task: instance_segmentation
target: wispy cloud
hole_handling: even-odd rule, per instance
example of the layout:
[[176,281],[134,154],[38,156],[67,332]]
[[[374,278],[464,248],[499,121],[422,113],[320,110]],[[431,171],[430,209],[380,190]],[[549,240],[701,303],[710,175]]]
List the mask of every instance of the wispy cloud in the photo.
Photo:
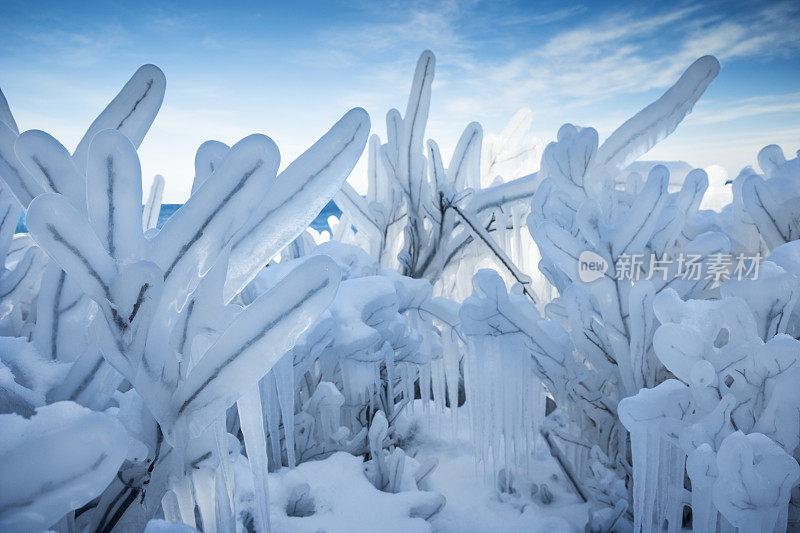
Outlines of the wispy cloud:
[[436,49],[440,53],[460,55],[469,47],[467,36],[458,32],[456,24],[469,7],[463,3],[449,1],[433,5],[423,6],[408,4],[387,5],[382,11],[380,22],[369,20],[318,31],[316,36],[320,45],[318,60],[330,57],[352,64],[363,61],[365,54],[374,57],[390,52],[394,55],[399,51],[415,54],[426,48]]
[[73,67],[84,67],[94,65],[108,57],[125,49],[131,44],[132,40],[126,29],[120,26],[98,28],[90,32],[57,29],[39,32],[23,34],[22,38],[34,44],[42,50],[41,59],[54,64]]
[[723,102],[705,100],[698,107],[687,119],[687,124],[699,125],[723,123],[743,119],[757,117],[761,118],[776,114],[800,113],[800,91],[795,93],[766,95],[739,99]]
[[587,11],[587,7],[580,5],[575,5],[548,12],[533,14],[527,14],[519,12],[512,12],[499,16],[491,18],[491,23],[503,26],[526,25],[533,25],[550,24],[564,20]]
[[548,106],[556,100],[562,105],[573,106],[588,105],[611,97],[665,87],[672,83],[689,64],[702,55],[711,54],[724,61],[742,57],[769,57],[796,51],[800,42],[800,6],[783,5],[767,7],[747,14],[740,20],[715,20],[700,13],[698,5],[656,15],[610,14],[587,22],[580,26],[559,33],[537,48],[521,53],[502,64],[481,69],[492,83],[492,92],[503,91],[507,101],[518,101],[525,95]]
[[[403,21],[369,25],[356,31],[351,41],[341,39],[341,34],[326,33],[326,42],[332,50],[363,44],[370,49],[412,49],[416,54],[424,43],[430,45],[453,72],[455,64],[477,77],[468,81],[474,86],[486,85],[493,94],[503,90],[507,101],[517,101],[524,95],[547,103],[555,98],[562,102],[573,97],[580,101],[567,103],[577,105],[592,103],[611,96],[665,87],[672,83],[689,64],[702,55],[713,54],[723,61],[741,57],[767,57],[796,53],[800,47],[800,6],[789,2],[747,11],[735,19],[720,19],[717,13],[702,12],[700,3],[661,13],[650,14],[623,12],[601,13],[574,27],[567,27],[538,46],[513,52],[504,60],[482,58],[474,42],[469,42],[456,30],[465,10],[454,8],[452,3],[436,11],[410,9]],[[580,12],[580,8],[570,8],[534,17],[559,19]],[[487,16],[487,24],[492,24],[492,17]]]

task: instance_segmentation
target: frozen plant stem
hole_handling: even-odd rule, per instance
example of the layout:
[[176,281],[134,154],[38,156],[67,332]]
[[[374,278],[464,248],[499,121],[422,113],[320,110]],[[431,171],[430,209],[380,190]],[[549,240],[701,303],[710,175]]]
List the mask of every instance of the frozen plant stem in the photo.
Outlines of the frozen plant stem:
[[556,444],[552,442],[551,436],[549,432],[542,430],[541,434],[547,444],[551,454],[558,464],[560,468],[569,481],[572,488],[584,503],[588,501],[587,497],[584,492],[580,487],[576,480],[576,476],[573,474],[569,465],[569,461],[564,460],[563,455],[560,449]]
[[268,473],[268,460],[260,392],[258,386],[248,391],[238,400],[237,405],[249,463],[253,477],[255,500],[256,519],[259,531],[270,532]]
[[529,298],[534,305],[538,303],[537,298],[529,289],[531,282],[531,278],[520,271],[503,250],[497,244],[483,227],[477,223],[459,207],[453,204],[448,204],[445,209],[449,208],[454,210],[465,223],[475,237],[485,243],[496,259],[511,275],[520,285],[524,294]]

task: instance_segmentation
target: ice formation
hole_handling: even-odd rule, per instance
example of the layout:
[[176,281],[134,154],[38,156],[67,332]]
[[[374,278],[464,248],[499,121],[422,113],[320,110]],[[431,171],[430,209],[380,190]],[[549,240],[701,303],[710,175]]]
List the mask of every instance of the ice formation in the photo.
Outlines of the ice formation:
[[481,187],[488,187],[495,184],[499,180],[504,182],[520,178],[538,169],[542,145],[542,140],[530,134],[531,125],[534,117],[533,111],[526,107],[521,109],[513,116],[500,134],[485,133],[481,158]]
[[[224,411],[244,395],[241,421],[251,449],[251,465],[259,480],[258,514],[260,529],[267,529],[265,460],[255,451],[265,439],[257,383],[292,347],[296,339],[331,302],[338,289],[339,269],[332,260],[320,254],[300,263],[270,289],[251,301],[229,303],[269,260],[305,228],[348,174],[366,140],[369,122],[363,110],[352,110],[320,141],[276,178],[279,157],[276,145],[265,135],[251,135],[224,152],[217,150],[214,171],[202,176],[190,200],[159,230],[154,230],[163,181],[157,177],[143,213],[141,175],[136,149],[158,111],[164,90],[163,74],[152,65],[141,68],[93,124],[73,155],[45,132],[31,131],[18,135],[3,123],[3,175],[16,198],[7,202],[6,217],[11,220],[21,204],[26,210],[28,226],[35,242],[0,281],[31,289],[26,279],[42,249],[50,256],[35,314],[22,301],[9,306],[9,319],[27,320],[14,334],[32,330],[33,341],[16,340],[25,359],[18,363],[19,354],[3,357],[8,395],[4,408],[30,416],[31,410],[54,400],[74,400],[96,409],[106,409],[123,380],[131,387],[119,415],[138,444],[110,486],[121,458],[104,478],[99,474],[82,482],[88,497],[62,508],[52,504],[55,520],[99,495],[99,500],[76,520],[99,529],[142,527],[163,504],[169,517],[195,524],[192,500],[196,501],[206,530],[229,528],[237,502],[222,503],[220,495],[234,496],[234,462],[230,456]],[[272,247],[243,256],[235,251],[256,231],[263,242],[265,220],[276,233]],[[275,202],[266,207],[260,199],[270,191]],[[213,480],[211,495],[200,491],[209,478]],[[62,381],[39,382],[57,372]],[[235,288],[234,295],[224,293],[229,279]]]
[[[656,410],[646,415],[644,390],[620,406],[621,418],[634,436],[646,422],[651,428],[652,439],[670,439],[673,447],[686,453],[686,471],[692,482],[692,506],[695,528],[711,532],[726,521],[744,530],[752,529],[781,531],[786,529],[789,492],[800,472],[792,456],[800,442],[800,427],[795,416],[800,406],[800,396],[796,391],[800,344],[794,337],[797,326],[789,320],[797,304],[800,280],[771,261],[762,264],[762,277],[757,280],[730,280],[721,286],[722,299],[712,301],[694,300],[683,301],[672,291],[661,292],[654,303],[655,312],[661,323],[653,339],[655,351],[660,360],[678,380],[667,380],[651,392],[670,387],[674,392],[655,397]],[[770,464],[781,464],[781,476],[769,475]],[[757,477],[745,469],[764,460]],[[763,499],[752,499],[758,493]]]
[[[277,531],[420,530],[470,522],[436,519],[446,512],[444,491],[432,486],[441,465],[407,420],[422,419],[429,435],[454,443],[466,432],[485,487],[485,504],[513,510],[519,527],[580,522],[588,530],[782,531],[798,525],[800,330],[800,163],[771,144],[758,153],[758,170],[746,168],[731,182],[731,202],[717,211],[701,209],[710,180],[705,170],[636,160],[676,128],[720,70],[714,57],[701,57],[660,97],[601,142],[595,129],[565,124],[543,151],[529,132],[533,112],[522,109],[499,136],[485,135],[477,122],[467,125],[446,168],[435,141],[424,139],[436,61],[428,50],[419,58],[405,114],[388,112],[386,143],[370,133],[370,118],[359,108],[348,111],[311,147],[279,173],[280,153],[270,137],[254,133],[230,145],[210,140],[198,147],[190,199],[157,229],[165,179],[157,175],[146,199],[137,149],[155,119],[167,87],[162,72],[150,64],[139,69],[91,126],[72,154],[45,131],[20,131],[0,92],[0,407],[0,526],[13,530]],[[738,280],[732,267],[711,269],[714,258],[761,253],[758,275]],[[328,236],[306,229],[332,197],[344,212]],[[364,198],[345,181],[366,145],[369,183]],[[628,263],[632,257],[675,258],[684,254],[698,258],[697,277],[685,277],[677,261]],[[568,519],[546,511],[564,502],[581,510]],[[25,211],[30,235],[13,235],[19,213]],[[586,254],[599,266],[588,281],[581,265]]]

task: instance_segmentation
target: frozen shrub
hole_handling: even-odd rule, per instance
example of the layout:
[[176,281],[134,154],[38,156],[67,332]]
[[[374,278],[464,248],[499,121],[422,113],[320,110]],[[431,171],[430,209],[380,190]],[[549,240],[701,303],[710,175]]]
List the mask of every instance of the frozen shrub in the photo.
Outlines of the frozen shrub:
[[[642,454],[653,454],[652,445],[664,436],[687,454],[686,471],[692,482],[691,503],[694,529],[715,532],[719,512],[727,521],[744,530],[784,531],[787,527],[789,494],[800,474],[794,455],[800,442],[800,426],[796,415],[800,407],[800,397],[796,385],[800,376],[800,342],[786,334],[789,318],[796,309],[800,279],[768,260],[762,266],[763,277],[755,280],[731,280],[721,286],[722,299],[709,301],[681,300],[673,291],[664,291],[655,299],[654,308],[661,325],[654,336],[655,353],[677,379],[668,380],[653,389],[645,389],[620,405],[620,416],[631,432],[632,442],[646,431],[652,444],[643,444]],[[683,472],[682,465],[676,465],[676,475]],[[639,480],[634,463],[634,481]]]
[[[420,464],[413,459],[407,456],[401,448],[391,446],[386,450],[386,443],[389,438],[389,426],[385,416],[382,412],[378,411],[372,421],[368,437],[371,459],[365,465],[365,472],[368,478],[375,488],[382,491],[396,494],[402,491],[419,491],[418,484],[435,469],[435,464],[429,463]],[[411,509],[410,515],[428,520],[441,510],[444,504],[444,497],[434,492],[423,492],[425,499],[415,507]]]
[[800,478],[800,465],[772,440],[760,433],[745,435],[739,431],[724,440],[717,454],[717,468],[719,472],[719,481],[715,484],[713,498],[716,505],[731,524],[743,531],[785,531],[786,506],[790,497],[790,491]]
[[[418,61],[405,116],[394,108],[387,113],[387,142],[382,145],[376,134],[369,141],[368,192],[365,200],[346,182],[335,200],[345,215],[335,233],[339,239],[353,240],[378,260],[381,266],[392,268],[409,277],[428,279],[443,295],[452,296],[452,280],[471,243],[478,241],[482,253],[490,252],[499,268],[526,285],[530,280],[521,274],[490,234],[501,229],[513,205],[524,204],[534,192],[537,182],[535,175],[527,175],[494,186],[494,173],[500,170],[489,161],[484,171],[492,176],[492,185],[482,189],[481,166],[483,128],[476,122],[467,125],[456,146],[449,166],[445,167],[435,140],[423,141],[430,105],[435,59],[431,51],[424,51]],[[529,118],[523,113],[511,123],[500,144],[523,160],[509,166],[517,173],[521,166],[527,166],[523,159],[533,149],[524,136],[524,125]],[[357,230],[354,236],[350,230],[351,225]],[[506,213],[500,218],[498,212]]]
[[[728,239],[721,233],[704,233],[688,240],[681,231],[696,214],[708,180],[702,169],[690,172],[679,192],[668,192],[669,172],[664,166],[654,166],[644,182],[634,174],[621,189],[616,187],[616,175],[675,129],[719,71],[719,64],[712,56],[697,60],[662,97],[619,127],[601,146],[595,129],[564,125],[544,152],[539,176],[542,184],[536,189],[527,223],[542,256],[539,268],[560,295],[545,307],[545,318],[518,294],[508,294],[500,277],[481,271],[473,280],[475,291],[460,310],[464,332],[473,340],[473,365],[469,369],[471,386],[481,391],[492,390],[485,377],[509,353],[525,353],[533,360],[526,370],[528,382],[541,382],[567,417],[566,423],[545,425],[545,437],[580,496],[613,508],[621,498],[629,499],[625,489],[631,476],[625,430],[617,416],[618,401],[664,380],[668,374],[652,353],[651,343],[656,321],[651,308],[654,295],[668,287],[686,296],[700,295],[706,288],[705,270],[698,280],[679,278],[674,263],[660,276],[650,263],[630,276],[615,269],[627,257],[675,257],[683,251],[703,257],[729,250]],[[509,458],[508,440],[524,450],[528,430],[517,417],[515,423],[476,432],[490,435],[481,447],[496,448],[500,442],[498,432],[504,436],[506,462]],[[591,279],[584,279],[580,266],[586,252],[606,267]],[[671,528],[680,527],[680,514],[661,515],[658,523],[669,522]],[[514,401],[499,404],[514,417]],[[482,413],[478,420],[492,421],[492,413]],[[667,499],[676,497],[671,488],[662,491]],[[648,530],[652,522],[639,523],[635,526]],[[682,478],[674,478],[671,486],[682,485]],[[489,358],[494,349],[504,357]],[[634,446],[634,464],[641,461]]]
[[[418,461],[403,450],[395,423],[416,398],[434,422],[449,413],[456,436],[459,387],[465,387],[477,460],[494,476],[498,501],[517,509],[562,504],[556,484],[565,479],[588,505],[588,531],[679,529],[690,522],[695,531],[780,531],[796,525],[800,395],[800,249],[797,245],[800,164],[773,145],[760,151],[758,173],[748,167],[732,182],[733,203],[717,213],[700,209],[709,180],[704,170],[633,162],[676,128],[719,71],[715,58],[702,57],[663,95],[600,143],[596,130],[565,124],[537,161],[540,143],[529,135],[531,111],[518,112],[500,136],[485,138],[477,122],[467,125],[446,168],[435,142],[424,138],[434,73],[433,53],[420,56],[405,114],[388,112],[386,141],[370,138],[367,197],[360,196],[344,181],[366,145],[370,121],[362,109],[353,109],[280,174],[278,147],[265,135],[253,134],[230,146],[212,139],[198,147],[191,197],[160,229],[156,228],[165,180],[157,175],[144,206],[137,148],[156,116],[166,85],[157,67],[142,66],[91,126],[72,154],[50,135],[36,130],[20,133],[4,97],[0,96],[0,426],[0,524],[7,529],[91,531],[188,529],[270,531],[269,479],[274,480],[272,513],[276,530],[358,515],[366,530],[423,525],[443,508],[446,499],[428,488],[437,459]],[[713,257],[739,252],[770,254],[756,279],[725,280],[731,269],[709,270]],[[530,468],[537,442],[544,442],[564,473],[532,483]],[[306,228],[333,196],[344,213],[329,237]],[[691,277],[681,276],[680,254],[694,255],[702,268]],[[31,236],[12,236],[18,212],[26,212]],[[541,275],[534,281],[524,273],[534,257]],[[502,274],[480,269],[490,261]]]
[[[219,495],[234,492],[232,470],[242,460],[226,429],[225,410],[243,397],[241,425],[258,486],[256,508],[259,530],[266,530],[266,457],[259,461],[259,442],[265,442],[260,404],[246,401],[263,375],[290,349],[298,336],[333,299],[340,279],[337,265],[322,255],[298,264],[264,294],[244,305],[238,298],[243,288],[279,250],[300,234],[339,187],[362,150],[370,127],[364,110],[353,109],[313,147],[276,176],[279,156],[273,141],[262,135],[252,135],[228,149],[219,143],[200,147],[194,195],[159,231],[153,229],[161,182],[157,179],[143,216],[140,166],[135,149],[154,118],[163,97],[163,74],[149,65],[138,72],[92,126],[72,157],[58,142],[43,132],[0,132],[0,151],[4,157],[0,174],[27,212],[27,222],[35,241],[51,258],[38,301],[31,358],[51,359],[70,368],[64,385],[47,391],[29,389],[28,397],[40,405],[42,394],[80,398],[82,402],[102,409],[123,379],[134,388],[126,394],[120,416],[138,445],[100,498],[77,521],[95,529],[142,528],[165,501],[168,516],[195,525],[195,504],[208,528],[211,523],[231,524],[237,511]],[[93,334],[74,339],[89,328]],[[104,375],[104,360],[111,365]]]
[[[443,412],[446,401],[457,402],[457,383],[447,382],[444,367],[453,362],[457,319],[455,303],[441,298],[433,298],[431,285],[426,280],[415,280],[378,267],[377,263],[357,247],[336,242],[326,242],[297,259],[284,259],[261,272],[244,293],[246,299],[265,291],[281,273],[296,263],[321,255],[333,258],[341,270],[343,278],[333,302],[297,343],[262,385],[273,468],[324,457],[335,451],[368,452],[367,431],[376,412],[383,412],[390,426],[415,395],[415,383],[421,383],[420,391],[433,391],[438,411]],[[447,377],[458,374],[451,370]]]
[[758,153],[758,161],[763,174],[759,175],[749,168],[744,170],[736,180],[734,187],[735,194],[734,201],[741,203],[757,228],[766,246],[770,250],[784,243],[800,238],[800,163],[799,157],[787,161],[780,147],[770,144]]
[[[27,325],[13,327],[9,333],[29,337],[36,349],[31,357],[62,364],[69,371],[61,380],[52,382],[45,392],[48,401],[73,400],[92,408],[106,408],[113,391],[121,383],[118,375],[102,357],[97,345],[85,331],[93,310],[91,302],[59,266],[51,262],[44,269],[41,252],[28,236],[15,238],[20,254],[23,250],[26,255],[16,261],[15,275],[21,279],[18,290],[28,289],[30,303],[23,301],[12,306],[6,314],[13,324],[22,315]],[[91,125],[72,156],[57,140],[42,131],[32,130],[19,134],[10,111],[0,124],[0,176],[4,183],[4,190],[10,190],[16,199],[14,212],[21,208],[26,211],[33,197],[46,192],[60,192],[78,209],[86,210],[86,160],[90,141],[102,128],[115,128],[129,136],[129,143],[138,146],[152,123],[163,99],[165,87],[164,75],[157,67],[146,65],[136,71],[120,92]]]
[[760,252],[762,256],[783,243],[798,239],[797,225],[800,176],[800,158],[786,160],[781,148],[774,144],[762,148],[757,157],[761,173],[750,167],[746,167],[730,183],[732,202],[724,206],[717,212],[709,210],[703,211],[685,229],[688,238],[706,231],[722,231],[730,238],[732,254]]

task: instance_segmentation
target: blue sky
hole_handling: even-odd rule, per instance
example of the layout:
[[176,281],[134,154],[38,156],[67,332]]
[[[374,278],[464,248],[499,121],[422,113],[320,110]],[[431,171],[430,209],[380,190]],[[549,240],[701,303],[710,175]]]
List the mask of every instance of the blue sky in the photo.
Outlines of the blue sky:
[[21,2],[0,0],[0,84],[22,129],[44,129],[73,149],[87,126],[140,64],[155,63],[167,75],[167,92],[161,112],[140,150],[146,186],[156,172],[167,178],[166,201],[179,202],[189,195],[195,148],[210,137],[230,143],[254,131],[270,135],[280,147],[284,165],[310,145],[349,107],[364,106],[373,118],[373,131],[385,135],[384,115],[392,106],[404,110],[416,58],[427,47],[438,56],[429,132],[449,154],[465,124],[476,119],[489,131],[499,131],[518,108],[526,105],[534,111],[533,132],[548,143],[564,121],[597,128],[602,138],[665,90],[693,60],[708,53],[719,57],[723,69],[690,116],[672,137],[648,154],[650,159],[684,159],[697,166],[721,164],[733,175],[745,164],[753,164],[759,147],[776,142],[789,155],[800,149],[800,5],[796,2],[637,2],[511,2],[449,1],[428,3],[367,1],[361,2],[147,2]]

